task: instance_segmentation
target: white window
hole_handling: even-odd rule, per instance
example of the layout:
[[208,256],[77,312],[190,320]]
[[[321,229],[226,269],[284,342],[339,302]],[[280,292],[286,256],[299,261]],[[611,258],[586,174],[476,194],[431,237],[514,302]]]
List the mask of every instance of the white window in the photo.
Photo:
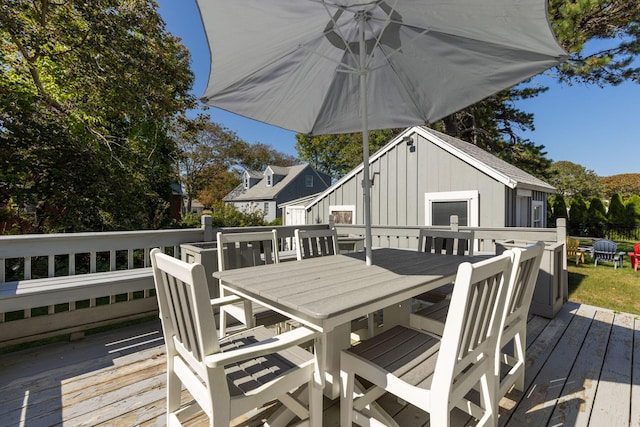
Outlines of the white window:
[[305,186],[309,188],[313,187],[313,175],[306,175],[305,178]]
[[272,176],[271,174],[267,174],[266,177],[266,185],[267,187],[271,187],[272,185]]
[[335,205],[329,207],[329,213],[334,216],[334,224],[356,224],[355,211],[355,205]]
[[244,189],[248,189],[249,188],[250,178],[248,174],[246,173],[245,172],[243,179],[244,177]]
[[539,228],[543,228],[545,224],[545,218],[544,205],[543,201],[532,200],[532,227]]
[[472,190],[468,191],[439,192],[429,193],[425,193],[425,225],[429,226],[446,225],[450,225],[450,215],[458,215],[458,224],[461,226],[471,226],[475,227],[479,226],[479,194],[477,190]]
[[268,215],[269,213],[269,202],[264,202],[264,206],[263,210],[265,215]]

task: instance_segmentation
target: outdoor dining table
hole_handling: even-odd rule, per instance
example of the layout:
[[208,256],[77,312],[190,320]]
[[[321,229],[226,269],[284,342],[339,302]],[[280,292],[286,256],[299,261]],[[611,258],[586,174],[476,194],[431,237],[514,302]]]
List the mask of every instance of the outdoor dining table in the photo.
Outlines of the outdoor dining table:
[[479,261],[480,257],[441,255],[401,249],[382,248],[374,250],[373,265],[366,266],[364,252],[314,258],[298,261],[244,268],[213,273],[224,287],[236,294],[279,312],[321,333],[314,345],[320,367],[318,380],[324,387],[324,394],[333,400],[339,396],[340,351],[350,346],[351,321],[384,308],[384,329],[396,324],[408,324],[412,297],[454,281],[459,264],[466,261]]

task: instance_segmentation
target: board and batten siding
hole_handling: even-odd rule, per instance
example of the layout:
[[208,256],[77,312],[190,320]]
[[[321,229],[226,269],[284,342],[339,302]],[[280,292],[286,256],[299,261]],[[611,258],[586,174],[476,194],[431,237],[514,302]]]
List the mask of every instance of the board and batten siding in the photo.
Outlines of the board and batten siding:
[[[517,226],[517,197],[518,189],[516,188],[512,189],[505,186],[505,222],[504,226],[509,227],[513,227]],[[539,201],[543,203],[543,220],[542,227],[547,227],[546,219],[547,203],[548,205],[547,193],[541,191],[531,190],[531,198],[528,202],[527,217],[527,223],[532,224],[532,201]]]
[[[372,192],[371,203],[372,224],[389,225],[425,225],[425,193],[478,190],[479,194],[479,226],[488,227],[505,227],[505,186],[491,177],[426,140],[422,140],[410,145],[399,143],[371,163]],[[360,171],[333,190],[311,208],[307,213],[307,224],[328,222],[329,206],[355,206],[356,224],[364,224],[362,180],[364,175]],[[418,138],[422,138],[419,134],[414,136]]]

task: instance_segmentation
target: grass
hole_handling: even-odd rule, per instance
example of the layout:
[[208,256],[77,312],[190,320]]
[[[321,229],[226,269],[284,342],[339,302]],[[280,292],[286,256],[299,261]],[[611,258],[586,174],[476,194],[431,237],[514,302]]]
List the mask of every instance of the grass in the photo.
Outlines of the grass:
[[[588,255],[585,260],[585,264],[576,265],[569,260],[568,267],[568,274],[569,300],[594,306],[606,308],[619,312],[623,312],[640,315],[640,271],[634,273],[628,258],[625,254],[623,267],[614,270],[613,263],[606,262],[600,263],[595,268]],[[620,251],[628,251],[633,243],[623,242],[617,242]]]

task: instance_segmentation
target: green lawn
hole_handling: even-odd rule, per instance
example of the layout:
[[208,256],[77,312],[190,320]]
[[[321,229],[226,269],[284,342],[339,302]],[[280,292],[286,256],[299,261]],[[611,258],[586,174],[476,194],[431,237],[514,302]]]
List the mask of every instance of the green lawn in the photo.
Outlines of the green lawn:
[[[616,311],[640,315],[640,271],[634,272],[630,265],[629,259],[625,256],[623,268],[613,269],[613,263],[599,263],[596,268],[588,256],[585,263],[577,266],[570,259],[568,264],[569,288],[569,300],[590,305],[606,308]],[[627,251],[628,242],[617,242],[621,251]]]

